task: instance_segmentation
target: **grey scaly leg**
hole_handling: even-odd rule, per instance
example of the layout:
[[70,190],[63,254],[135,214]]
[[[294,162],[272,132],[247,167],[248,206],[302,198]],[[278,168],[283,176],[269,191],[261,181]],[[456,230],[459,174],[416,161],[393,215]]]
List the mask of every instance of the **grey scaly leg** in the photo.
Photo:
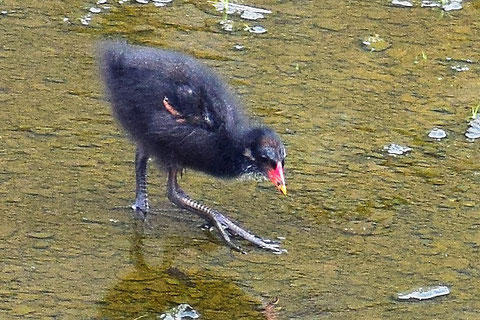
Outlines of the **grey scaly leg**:
[[140,147],[137,147],[135,158],[136,187],[136,197],[135,202],[131,207],[145,220],[149,207],[148,203],[147,190],[147,165],[149,157]]
[[232,242],[229,233],[240,237],[263,249],[270,250],[278,254],[286,252],[286,250],[280,248],[280,245],[267,239],[263,239],[240,227],[234,223],[228,218],[218,211],[214,209],[210,208],[191,198],[180,188],[177,182],[178,169],[171,169],[168,173],[168,184],[167,182],[168,196],[169,200],[178,206],[193,212],[199,215],[213,225],[219,231],[222,238],[229,246],[238,251],[245,253],[239,246]]

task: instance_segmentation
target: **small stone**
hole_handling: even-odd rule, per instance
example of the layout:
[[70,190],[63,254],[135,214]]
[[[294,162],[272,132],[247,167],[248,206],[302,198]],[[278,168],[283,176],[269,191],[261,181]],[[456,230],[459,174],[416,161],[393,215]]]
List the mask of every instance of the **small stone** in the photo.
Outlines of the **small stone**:
[[239,44],[235,45],[234,46],[233,48],[238,51],[241,51],[245,49],[245,47],[241,45],[237,45]]
[[100,8],[96,7],[92,7],[88,10],[92,13],[97,14],[101,12],[103,10]]
[[6,10],[2,10],[1,12],[0,10],[0,14],[3,15],[7,15],[8,12]]
[[137,3],[144,4],[148,4],[149,1],[147,0],[136,0]]
[[439,140],[444,138],[448,135],[447,134],[443,129],[438,128],[434,128],[429,132],[428,136],[431,138]]
[[107,0],[98,0],[97,3],[97,5],[99,5],[107,3]]

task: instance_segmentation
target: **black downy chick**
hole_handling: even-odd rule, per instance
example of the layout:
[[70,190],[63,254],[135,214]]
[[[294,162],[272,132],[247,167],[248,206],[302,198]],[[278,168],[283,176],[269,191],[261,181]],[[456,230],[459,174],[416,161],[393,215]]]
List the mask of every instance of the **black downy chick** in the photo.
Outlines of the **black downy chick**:
[[285,148],[277,134],[269,128],[251,126],[248,118],[243,115],[237,101],[219,78],[208,68],[193,58],[177,53],[147,47],[133,46],[120,42],[102,42],[100,59],[105,82],[115,117],[137,146],[135,161],[136,181],[136,198],[133,208],[145,218],[148,210],[146,172],[148,159],[153,156],[168,174],[167,190],[169,199],[178,206],[198,214],[217,228],[224,241],[234,249],[241,251],[240,247],[231,240],[231,236],[238,236],[262,248],[278,253],[283,252],[278,243],[263,239],[240,227],[223,214],[192,199],[177,184],[177,175],[185,168],[189,168],[222,178],[231,178],[249,174],[266,176],[284,194],[286,194],[284,171]]

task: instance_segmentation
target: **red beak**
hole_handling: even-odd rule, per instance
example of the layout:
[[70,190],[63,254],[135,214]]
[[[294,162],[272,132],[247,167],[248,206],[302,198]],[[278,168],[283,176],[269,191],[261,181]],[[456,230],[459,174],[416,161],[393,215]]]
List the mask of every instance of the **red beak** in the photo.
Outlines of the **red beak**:
[[286,195],[287,193],[284,176],[284,170],[281,162],[277,162],[276,168],[269,171],[268,172],[268,177],[270,180],[282,194]]

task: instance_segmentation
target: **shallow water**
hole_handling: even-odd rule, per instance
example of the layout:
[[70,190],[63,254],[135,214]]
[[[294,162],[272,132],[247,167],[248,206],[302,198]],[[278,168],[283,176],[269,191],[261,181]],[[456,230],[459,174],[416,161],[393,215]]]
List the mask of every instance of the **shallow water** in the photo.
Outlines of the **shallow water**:
[[[180,303],[188,303],[206,319],[263,319],[262,306],[279,296],[278,319],[480,319],[480,233],[478,191],[480,180],[479,143],[465,140],[472,106],[479,104],[480,41],[479,1],[464,2],[464,9],[446,13],[438,9],[393,7],[386,1],[257,1],[245,4],[272,10],[263,20],[248,22],[235,15],[232,34],[221,30],[222,15],[204,1],[175,1],[171,6],[160,8],[149,5],[113,5],[111,10],[94,15],[88,27],[79,23],[95,2],[81,1],[5,1],[0,2],[1,15],[0,80],[0,198],[0,318],[65,319],[152,319]],[[94,60],[95,43],[102,37],[123,37],[135,42],[183,51],[202,59],[226,78],[242,99],[247,109],[280,132],[288,147],[287,174],[289,197],[280,197],[267,182],[217,180],[189,171],[180,182],[188,192],[223,210],[256,233],[270,238],[283,237],[288,254],[278,256],[248,247],[249,255],[234,253],[214,236],[198,228],[202,221],[171,206],[165,198],[164,175],[152,167],[150,177],[152,228],[144,227],[133,218],[129,206],[134,197],[133,148],[111,118]],[[395,301],[396,293],[433,285],[447,285],[452,292],[447,296],[416,303]],[[363,50],[362,40],[377,34],[391,45],[381,53]],[[413,149],[403,156],[390,156],[382,149],[393,142]],[[447,131],[447,137],[439,142],[427,137],[434,127]],[[244,24],[265,26],[267,33],[253,34],[242,30]],[[451,68],[457,64],[468,64],[469,71],[457,72]]]

